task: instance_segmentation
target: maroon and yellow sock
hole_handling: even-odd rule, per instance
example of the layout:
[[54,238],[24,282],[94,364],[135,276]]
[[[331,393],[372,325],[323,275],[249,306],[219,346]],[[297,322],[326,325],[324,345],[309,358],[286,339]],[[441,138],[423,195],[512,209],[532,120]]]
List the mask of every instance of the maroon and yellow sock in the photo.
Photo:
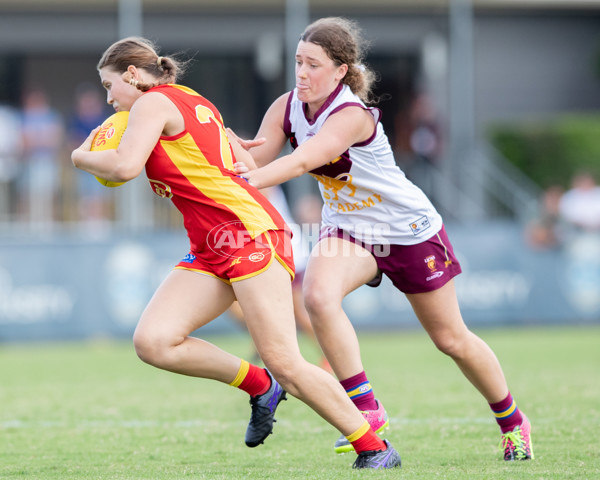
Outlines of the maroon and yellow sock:
[[357,454],[366,451],[371,451],[386,450],[387,448],[385,443],[372,429],[366,420],[360,428],[350,435],[346,436],[347,440],[352,444]]
[[371,386],[364,371],[347,379],[340,381],[347,394],[360,411],[369,410],[377,410],[378,406]]
[[229,385],[240,389],[252,396],[260,395],[266,392],[271,386],[271,380],[265,369],[254,365],[242,359],[240,367],[234,380]]
[[489,404],[495,416],[497,422],[502,432],[505,433],[512,430],[517,426],[521,425],[523,421],[523,417],[512,396],[509,392],[506,398],[499,402]]

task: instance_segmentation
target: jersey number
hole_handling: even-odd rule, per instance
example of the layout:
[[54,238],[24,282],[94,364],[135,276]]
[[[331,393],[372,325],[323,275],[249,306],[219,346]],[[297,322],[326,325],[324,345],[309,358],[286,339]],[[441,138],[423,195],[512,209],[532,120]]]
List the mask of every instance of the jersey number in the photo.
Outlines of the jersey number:
[[197,105],[195,110],[197,119],[201,124],[212,123],[216,125],[219,130],[220,136],[220,154],[224,169],[233,170],[233,157],[226,131],[221,119],[216,117],[211,109],[202,105]]

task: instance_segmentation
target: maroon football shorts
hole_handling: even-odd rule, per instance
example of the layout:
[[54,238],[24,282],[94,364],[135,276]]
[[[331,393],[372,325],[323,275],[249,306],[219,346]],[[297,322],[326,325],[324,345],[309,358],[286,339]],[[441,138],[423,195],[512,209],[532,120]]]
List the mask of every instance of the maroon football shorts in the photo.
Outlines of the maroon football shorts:
[[422,293],[437,290],[462,271],[443,225],[441,230],[430,238],[418,244],[412,245],[383,244],[371,245],[359,241],[343,230],[329,227],[324,228],[321,233],[320,238],[333,237],[341,238],[361,246],[370,252],[376,260],[379,272],[376,277],[366,284],[376,288],[381,282],[384,273],[400,291],[407,294]]

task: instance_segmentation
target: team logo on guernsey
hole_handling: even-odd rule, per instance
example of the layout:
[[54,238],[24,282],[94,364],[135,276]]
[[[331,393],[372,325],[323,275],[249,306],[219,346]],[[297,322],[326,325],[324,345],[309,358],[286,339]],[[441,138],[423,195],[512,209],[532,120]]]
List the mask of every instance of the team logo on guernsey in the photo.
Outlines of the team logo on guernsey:
[[173,197],[173,194],[170,186],[169,186],[163,182],[157,180],[149,179],[150,185],[155,194],[161,197],[169,199]]
[[423,260],[426,264],[431,274],[430,276],[426,277],[426,281],[430,281],[443,275],[445,273],[442,271],[437,270],[436,258],[434,255],[430,255]]
[[427,216],[424,216],[410,223],[410,228],[414,235],[417,235],[424,231],[428,229],[431,225]]

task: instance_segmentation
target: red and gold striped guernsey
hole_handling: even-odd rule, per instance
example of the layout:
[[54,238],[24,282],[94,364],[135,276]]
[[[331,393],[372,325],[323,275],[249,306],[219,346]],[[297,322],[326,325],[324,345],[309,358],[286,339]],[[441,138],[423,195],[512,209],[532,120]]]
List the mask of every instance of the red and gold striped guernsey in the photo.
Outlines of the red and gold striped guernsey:
[[175,136],[162,136],[152,152],[146,164],[146,172],[152,189],[159,196],[170,199],[182,214],[193,253],[206,251],[209,233],[222,226],[233,225],[238,232],[252,239],[269,230],[289,230],[281,216],[262,194],[233,172],[234,156],[229,143],[221,114],[212,103],[188,87],[174,84],[156,86],[148,91],[164,94],[178,107],[184,118],[185,130]]

